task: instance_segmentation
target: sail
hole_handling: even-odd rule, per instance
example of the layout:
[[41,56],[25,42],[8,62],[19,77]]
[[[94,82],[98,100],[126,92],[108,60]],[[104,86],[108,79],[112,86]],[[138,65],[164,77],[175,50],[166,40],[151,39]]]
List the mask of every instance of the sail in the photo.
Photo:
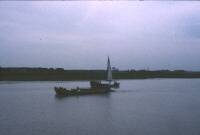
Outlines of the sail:
[[108,81],[112,81],[112,72],[110,62],[110,60],[108,56],[107,67],[107,79]]

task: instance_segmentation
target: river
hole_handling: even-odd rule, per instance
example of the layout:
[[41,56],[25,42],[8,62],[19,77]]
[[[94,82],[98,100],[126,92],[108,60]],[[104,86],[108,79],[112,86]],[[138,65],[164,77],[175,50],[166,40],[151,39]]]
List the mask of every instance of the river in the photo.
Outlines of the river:
[[142,79],[140,80],[120,80],[120,88],[114,92],[108,94],[76,96],[61,98],[56,97],[53,87],[56,86],[62,86],[70,88],[78,86],[81,87],[85,87],[89,86],[89,82],[85,81],[63,81],[25,82],[21,81],[17,82],[13,81],[0,81],[0,135],[83,135],[200,135],[200,79]]

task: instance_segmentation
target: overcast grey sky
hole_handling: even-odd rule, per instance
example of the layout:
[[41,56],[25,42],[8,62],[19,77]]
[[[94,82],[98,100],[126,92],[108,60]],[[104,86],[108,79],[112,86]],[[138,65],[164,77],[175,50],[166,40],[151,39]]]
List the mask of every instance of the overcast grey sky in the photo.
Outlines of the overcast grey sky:
[[6,67],[11,66],[19,67],[23,66],[28,67],[62,67],[68,69],[105,69],[108,54],[111,59],[111,64],[121,69],[146,69],[148,68],[153,70],[158,69],[171,69],[200,70],[200,2],[143,2],[130,1],[122,2],[117,2],[108,1],[104,2],[96,1],[86,1],[82,2],[76,1],[72,2],[68,1],[52,2],[21,2],[0,2],[0,66]]

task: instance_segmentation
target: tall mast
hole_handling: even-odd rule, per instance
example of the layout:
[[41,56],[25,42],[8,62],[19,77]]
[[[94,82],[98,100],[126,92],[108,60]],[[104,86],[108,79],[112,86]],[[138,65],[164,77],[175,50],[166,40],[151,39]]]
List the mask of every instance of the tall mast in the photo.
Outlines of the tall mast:
[[108,80],[110,84],[112,80],[112,73],[110,61],[110,60],[108,55],[107,68],[107,82]]

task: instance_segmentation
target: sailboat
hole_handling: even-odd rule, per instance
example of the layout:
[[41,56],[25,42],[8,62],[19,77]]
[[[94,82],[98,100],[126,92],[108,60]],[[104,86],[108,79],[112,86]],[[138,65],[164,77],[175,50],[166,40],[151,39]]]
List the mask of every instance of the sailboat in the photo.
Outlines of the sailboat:
[[111,89],[112,88],[119,88],[119,84],[120,85],[117,81],[113,81],[112,76],[112,71],[109,57],[108,56],[107,67],[107,79],[105,83],[104,83],[100,81],[90,81],[90,84],[92,88],[97,88],[106,87]]
[[72,89],[68,89],[61,87],[54,87],[54,89],[56,93],[56,95],[61,96],[79,95],[89,94],[93,94],[104,93],[113,91],[112,88],[119,88],[119,83],[115,81],[113,81],[112,77],[112,73],[110,61],[109,57],[108,56],[107,67],[107,77],[106,82],[98,81],[90,81],[90,88],[79,88],[79,87]]

